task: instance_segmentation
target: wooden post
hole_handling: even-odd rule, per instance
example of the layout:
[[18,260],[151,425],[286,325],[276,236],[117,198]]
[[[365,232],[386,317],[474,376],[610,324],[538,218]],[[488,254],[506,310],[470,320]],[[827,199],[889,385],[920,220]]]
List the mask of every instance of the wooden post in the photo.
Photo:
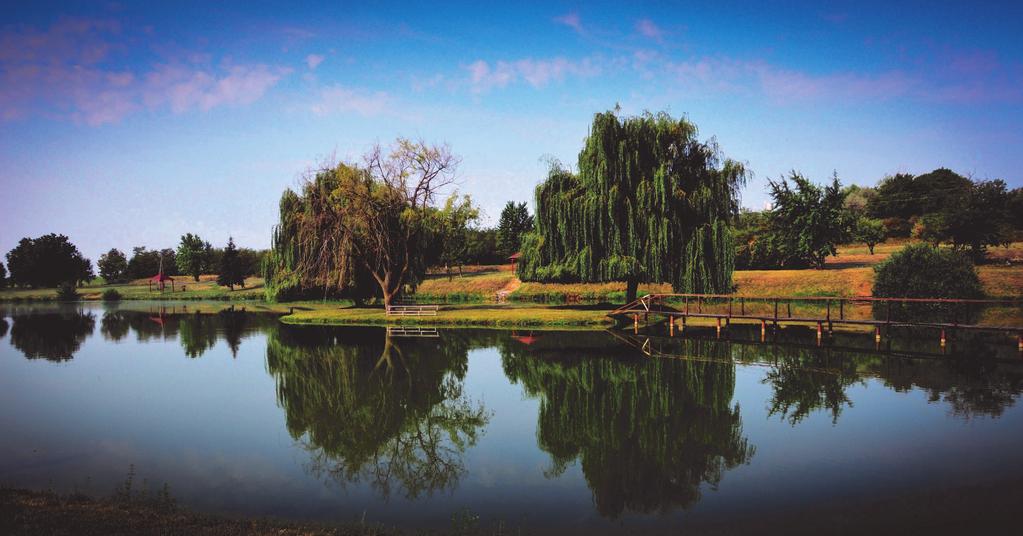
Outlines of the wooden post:
[[875,326],[875,342],[879,343],[881,340],[881,335],[880,326]]
[[776,298],[774,301],[774,323],[777,324],[778,316],[778,301]]
[[680,332],[685,330],[686,322],[687,317],[685,316],[683,316],[681,320]]
[[732,299],[730,296],[728,299],[728,317],[730,318],[732,315]]
[[822,337],[822,322],[818,320],[817,325],[817,343],[819,347],[821,345]]
[[791,301],[787,301],[787,317],[790,318],[792,317],[791,308]]
[[844,299],[839,302],[840,304],[840,320],[844,320]]
[[763,342],[766,338],[766,322],[763,320],[761,320],[761,342]]
[[716,326],[717,337],[720,338],[721,328],[721,318],[719,317],[715,320],[717,320],[717,328]]
[[940,345],[942,349],[944,349],[946,345],[946,333],[944,328],[941,329],[940,341]]
[[668,318],[669,328],[669,336],[672,337],[674,336],[674,324],[675,322],[674,317],[669,316]]
[[639,316],[638,314],[634,314],[634,333],[638,334],[639,322]]

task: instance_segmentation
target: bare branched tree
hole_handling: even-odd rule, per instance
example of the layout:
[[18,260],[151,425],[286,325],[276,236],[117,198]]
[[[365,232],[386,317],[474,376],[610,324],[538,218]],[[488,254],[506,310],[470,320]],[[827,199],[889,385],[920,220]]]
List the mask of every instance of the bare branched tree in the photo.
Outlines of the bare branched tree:
[[320,286],[342,290],[353,285],[360,275],[370,277],[379,287],[384,303],[389,305],[408,283],[415,284],[425,274],[427,249],[437,225],[436,199],[440,192],[454,183],[459,160],[446,145],[429,145],[422,141],[399,139],[389,147],[375,146],[365,155],[363,165],[341,163],[323,167],[306,180],[297,202],[287,203],[282,199],[281,223],[275,235],[276,273],[294,276],[300,286]]

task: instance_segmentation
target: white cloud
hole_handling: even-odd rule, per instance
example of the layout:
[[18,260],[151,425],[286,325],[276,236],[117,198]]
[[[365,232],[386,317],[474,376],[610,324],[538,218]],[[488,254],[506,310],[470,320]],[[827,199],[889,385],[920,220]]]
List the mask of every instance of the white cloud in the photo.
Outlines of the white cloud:
[[548,59],[533,59],[529,58],[512,61],[496,61],[493,65],[483,60],[478,60],[467,66],[471,90],[475,93],[482,93],[495,88],[502,88],[521,80],[536,88],[544,87],[553,81],[560,81],[570,76],[587,78],[601,74],[601,67],[595,59],[587,58],[577,61],[559,57]]
[[376,116],[386,112],[390,109],[392,98],[384,92],[369,93],[336,84],[322,89],[319,94],[317,102],[311,108],[312,112],[320,116],[338,113],[354,113],[364,116]]
[[306,57],[305,61],[307,65],[310,70],[315,70],[324,60],[326,56],[315,54],[310,54]]
[[580,34],[584,34],[585,31],[578,13],[574,12],[571,12],[564,15],[553,18],[554,22],[570,27]]
[[636,30],[643,36],[659,42],[663,39],[664,33],[662,29],[657,26],[654,22],[648,19],[641,19],[636,24]]

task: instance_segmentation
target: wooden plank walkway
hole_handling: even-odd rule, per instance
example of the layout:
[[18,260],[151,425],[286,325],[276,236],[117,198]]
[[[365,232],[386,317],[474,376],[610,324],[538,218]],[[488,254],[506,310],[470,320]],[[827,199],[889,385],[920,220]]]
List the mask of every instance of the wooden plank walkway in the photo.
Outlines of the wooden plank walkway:
[[[1023,353],[1023,325],[990,325],[969,323],[971,310],[975,312],[985,307],[1011,307],[1023,308],[1023,298],[986,300],[898,298],[805,296],[750,297],[725,294],[648,294],[607,314],[614,319],[633,319],[634,331],[638,329],[640,317],[647,323],[650,315],[665,317],[668,322],[670,335],[674,334],[677,323],[680,329],[684,328],[688,318],[715,318],[719,335],[724,321],[726,328],[733,319],[759,322],[761,326],[761,338],[765,336],[768,322],[775,327],[781,324],[816,324],[818,340],[826,329],[830,333],[836,324],[845,325],[874,326],[876,340],[880,340],[882,327],[923,327],[940,329],[942,345],[946,340],[946,330],[972,330],[1016,334],[1019,351]],[[944,307],[951,309],[950,317],[939,320],[909,320],[892,317],[893,304]],[[875,318],[875,310],[884,309],[883,319]]]

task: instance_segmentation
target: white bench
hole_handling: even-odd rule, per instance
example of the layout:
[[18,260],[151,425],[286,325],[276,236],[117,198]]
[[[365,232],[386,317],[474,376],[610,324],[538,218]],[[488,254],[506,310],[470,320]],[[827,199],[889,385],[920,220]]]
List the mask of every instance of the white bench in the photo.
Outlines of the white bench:
[[434,316],[438,315],[439,305],[391,305],[386,307],[386,315],[391,316]]

